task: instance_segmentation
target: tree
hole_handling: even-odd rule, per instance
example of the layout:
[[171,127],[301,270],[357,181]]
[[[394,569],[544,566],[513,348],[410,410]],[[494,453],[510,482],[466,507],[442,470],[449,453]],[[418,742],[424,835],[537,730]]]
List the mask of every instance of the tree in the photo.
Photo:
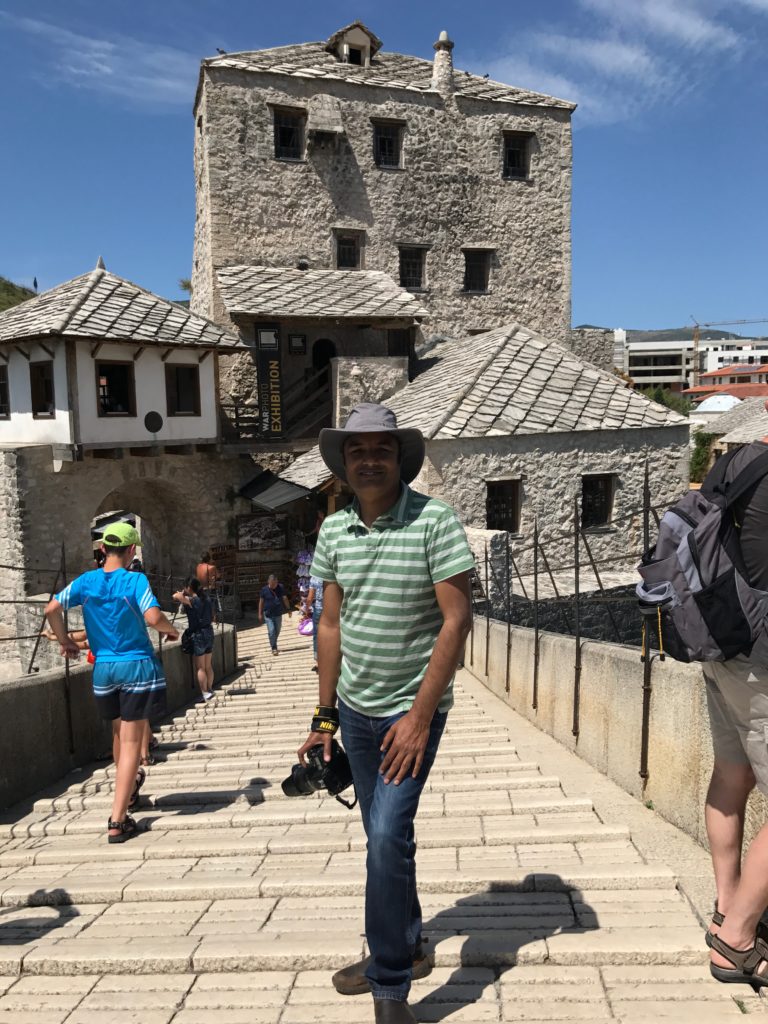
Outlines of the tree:
[[178,283],[181,290],[186,292],[191,295],[192,289],[192,284],[190,279],[186,278],[179,278]]

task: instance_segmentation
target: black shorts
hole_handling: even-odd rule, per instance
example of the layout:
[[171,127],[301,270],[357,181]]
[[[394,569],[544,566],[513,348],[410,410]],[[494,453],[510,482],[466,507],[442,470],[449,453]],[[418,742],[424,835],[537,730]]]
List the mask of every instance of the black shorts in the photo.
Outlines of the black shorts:
[[96,663],[93,674],[93,683],[96,702],[101,717],[106,720],[136,721],[159,717],[165,714],[167,708],[165,679],[162,668],[157,659],[148,657],[137,661]]

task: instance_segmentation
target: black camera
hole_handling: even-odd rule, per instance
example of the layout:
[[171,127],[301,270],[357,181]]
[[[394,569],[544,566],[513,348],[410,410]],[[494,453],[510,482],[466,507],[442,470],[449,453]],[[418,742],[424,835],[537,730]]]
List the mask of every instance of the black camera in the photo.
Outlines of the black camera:
[[313,745],[306,753],[307,765],[297,764],[292,767],[290,776],[282,782],[283,793],[289,797],[305,796],[321,790],[325,790],[346,806],[354,807],[356,800],[351,804],[337,795],[353,784],[352,774],[346,753],[336,740],[332,740],[330,761],[324,761],[324,746],[320,744]]

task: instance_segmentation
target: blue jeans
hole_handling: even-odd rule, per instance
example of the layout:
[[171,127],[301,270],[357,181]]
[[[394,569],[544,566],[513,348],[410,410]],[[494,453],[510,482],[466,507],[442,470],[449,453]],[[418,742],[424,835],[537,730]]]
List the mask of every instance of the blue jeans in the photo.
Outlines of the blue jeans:
[[385,733],[405,712],[384,718],[375,718],[362,715],[339,701],[341,736],[349,760],[367,839],[365,929],[371,960],[366,972],[374,998],[405,1001],[410,988],[414,952],[421,939],[422,913],[416,890],[414,820],[422,791],[435,758],[448,713],[436,712],[432,721],[423,765],[416,780],[409,774],[399,785],[385,784],[379,768],[384,756],[380,749]]
[[317,644],[318,626],[322,610],[314,607],[312,616],[313,626],[313,650],[314,660],[317,661]]
[[270,617],[265,615],[265,621],[267,629],[270,646],[272,650],[277,649],[277,640],[281,630],[282,622],[282,616]]

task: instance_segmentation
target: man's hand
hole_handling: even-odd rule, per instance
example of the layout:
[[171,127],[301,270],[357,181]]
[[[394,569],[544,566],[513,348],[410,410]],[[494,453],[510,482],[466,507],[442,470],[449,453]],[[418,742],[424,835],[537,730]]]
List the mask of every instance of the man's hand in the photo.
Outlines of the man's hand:
[[66,658],[78,659],[80,655],[80,649],[75,641],[73,641],[69,636],[65,641],[61,642],[60,649],[60,655]]
[[386,754],[378,771],[384,776],[384,782],[388,783],[393,780],[397,786],[413,767],[411,773],[414,778],[420,773],[430,732],[430,722],[416,716],[410,711],[390,727],[384,738],[381,748]]
[[179,632],[174,628],[165,633],[167,641],[174,642],[179,640]]
[[328,762],[331,760],[332,736],[324,733],[315,732],[311,732],[304,743],[297,752],[300,763],[306,766],[305,755],[310,748],[318,744],[322,744],[324,748],[324,761]]

